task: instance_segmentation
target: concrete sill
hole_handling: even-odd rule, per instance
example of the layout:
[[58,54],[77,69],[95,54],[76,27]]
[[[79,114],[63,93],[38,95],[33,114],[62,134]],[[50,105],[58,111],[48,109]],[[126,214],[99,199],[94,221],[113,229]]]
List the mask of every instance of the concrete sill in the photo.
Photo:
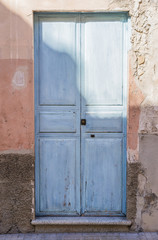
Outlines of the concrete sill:
[[34,220],[32,220],[31,224],[36,226],[43,225],[64,225],[85,225],[92,225],[116,226],[129,226],[131,225],[131,221],[126,219],[125,217],[39,217]]

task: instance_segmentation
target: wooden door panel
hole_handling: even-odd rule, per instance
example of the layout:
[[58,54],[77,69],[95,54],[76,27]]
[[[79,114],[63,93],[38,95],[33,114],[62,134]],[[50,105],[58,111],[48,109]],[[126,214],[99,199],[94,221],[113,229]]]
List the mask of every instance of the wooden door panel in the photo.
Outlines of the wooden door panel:
[[72,112],[68,111],[70,112],[40,112],[39,120],[40,122],[40,132],[56,132],[60,133],[68,132],[68,133],[72,132],[76,132],[76,113],[74,112]]
[[40,25],[40,32],[39,49],[40,53],[39,58],[39,65],[40,87],[39,91],[40,93],[39,99],[41,105],[76,105],[76,61],[75,57],[76,49],[76,42],[75,38],[76,32],[76,19],[69,18],[69,20],[61,17],[57,19],[53,18],[47,19],[43,19]]
[[76,154],[79,142],[74,139],[65,139],[49,138],[41,137],[39,146],[40,156],[39,162],[40,166],[40,187],[39,191],[40,195],[40,212],[50,213],[51,212],[58,214],[62,213],[68,214],[77,212],[77,207],[76,205],[77,201],[76,197],[79,195],[75,193],[78,189],[76,178],[78,169],[76,167]]
[[84,177],[84,184],[83,188],[85,189],[85,208],[84,213],[96,213],[107,214],[108,212],[112,212],[121,213],[122,195],[122,168],[123,146],[121,138],[111,138],[113,137],[106,138],[102,138],[96,137],[98,138],[85,138],[85,156],[83,165]]
[[85,67],[84,65],[85,73],[84,72],[86,81],[84,82],[85,86],[85,93],[86,105],[122,105],[122,54],[123,56],[122,35],[123,30],[122,27],[122,22],[118,19],[108,20],[105,16],[104,18],[99,16],[97,17],[85,16],[83,29],[84,33],[82,36],[84,39],[84,57]]
[[111,111],[107,111],[103,109],[101,111],[96,111],[92,109],[93,110],[88,110],[85,115],[86,117],[86,122],[87,122],[85,131],[88,132],[114,132],[112,133],[122,132],[123,130],[123,115],[122,111],[115,111],[117,112]]

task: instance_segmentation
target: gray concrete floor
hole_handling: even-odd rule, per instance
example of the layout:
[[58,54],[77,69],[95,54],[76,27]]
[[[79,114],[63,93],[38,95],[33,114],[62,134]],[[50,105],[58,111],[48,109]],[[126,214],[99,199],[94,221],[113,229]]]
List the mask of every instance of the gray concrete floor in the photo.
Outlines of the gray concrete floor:
[[150,233],[144,232],[146,233],[70,233],[72,234],[67,233],[49,234],[10,234],[0,235],[0,240],[158,240],[158,232]]

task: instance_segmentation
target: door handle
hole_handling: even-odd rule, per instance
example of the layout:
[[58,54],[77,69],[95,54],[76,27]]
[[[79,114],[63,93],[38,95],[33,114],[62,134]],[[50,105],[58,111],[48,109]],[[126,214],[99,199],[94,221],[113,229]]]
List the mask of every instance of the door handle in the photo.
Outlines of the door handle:
[[86,125],[86,119],[81,119],[81,125]]

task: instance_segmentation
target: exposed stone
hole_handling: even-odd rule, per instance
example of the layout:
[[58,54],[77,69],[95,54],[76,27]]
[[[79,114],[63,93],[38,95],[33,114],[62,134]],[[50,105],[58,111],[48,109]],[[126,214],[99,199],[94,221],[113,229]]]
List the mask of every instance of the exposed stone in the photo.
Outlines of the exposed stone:
[[141,165],[139,162],[131,162],[133,163],[128,163],[127,168],[127,218],[133,221],[135,220],[137,211],[136,202],[137,198],[138,184],[138,174],[140,173]]
[[139,125],[139,131],[140,133],[149,134],[158,134],[158,106],[151,107],[145,106],[143,107],[142,107],[141,111],[141,115]]
[[[143,168],[144,170],[140,173],[142,177],[139,177],[139,185],[137,194],[137,214],[136,219],[135,221],[137,225],[137,229],[142,229],[145,231],[156,231],[158,228],[157,218],[158,214],[158,191],[157,176],[158,154],[158,136],[156,135],[140,135],[139,141],[140,149],[140,161],[142,162]],[[141,213],[140,216],[138,213]]]
[[145,195],[144,200],[144,212],[147,208],[148,211],[150,207],[151,208],[155,207],[153,208],[157,207],[157,202],[158,198],[155,193],[149,193]]
[[139,65],[144,64],[145,60],[145,57],[143,56],[139,56],[138,59],[138,63]]

